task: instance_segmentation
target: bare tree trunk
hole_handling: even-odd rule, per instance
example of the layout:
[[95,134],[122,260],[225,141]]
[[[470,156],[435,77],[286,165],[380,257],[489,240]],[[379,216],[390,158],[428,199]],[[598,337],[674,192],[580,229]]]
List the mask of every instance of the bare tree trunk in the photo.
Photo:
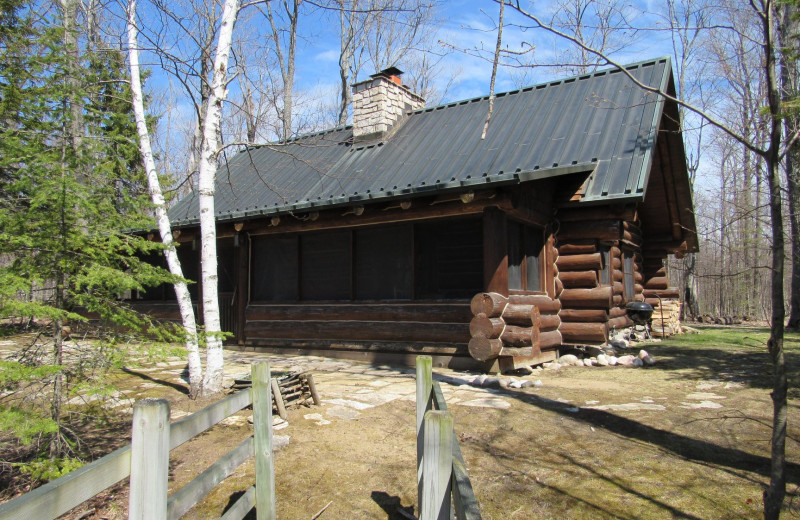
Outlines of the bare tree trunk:
[[769,146],[764,155],[767,168],[772,239],[772,253],[771,294],[772,312],[768,349],[773,365],[773,389],[771,393],[773,404],[773,416],[770,481],[768,488],[764,492],[764,518],[768,520],[779,518],[786,490],[785,465],[785,445],[787,426],[787,393],[788,387],[784,351],[784,246],[781,191],[781,182],[778,174],[782,128],[782,124],[778,116],[781,112],[781,99],[776,73],[776,47],[774,35],[774,6],[771,0],[761,0],[759,15],[763,24],[764,42],[762,46],[765,62],[765,77],[771,118],[769,124]]
[[[785,171],[787,182],[790,217],[790,230],[792,259],[790,313],[787,327],[792,330],[800,330],[800,142],[794,142],[788,149],[785,160]],[[800,39],[800,5],[786,2],[782,5],[779,26],[779,37],[782,51],[779,55],[781,66],[781,93],[785,102],[795,99],[800,91],[799,87],[797,46]],[[800,129],[800,116],[787,114],[784,119],[785,135],[789,138]]]
[[339,4],[340,8],[340,51],[339,62],[340,84],[341,92],[338,124],[341,126],[347,125],[348,107],[352,101],[352,94],[350,90],[350,69],[354,56],[355,36],[354,32],[355,14],[354,10],[347,13],[345,8],[344,1],[340,0]]
[[199,165],[198,192],[201,235],[201,269],[203,312],[207,348],[206,369],[203,384],[204,395],[222,391],[223,370],[224,362],[218,296],[218,281],[216,228],[214,202],[217,161],[220,150],[218,139],[222,113],[222,105],[226,95],[228,62],[232,43],[232,35],[240,4],[239,0],[226,0],[223,7],[219,36],[213,70],[213,77],[206,116],[203,127],[203,139]]
[[267,16],[271,25],[273,43],[275,44],[275,51],[279,62],[283,85],[283,106],[281,110],[282,130],[282,140],[288,140],[292,133],[293,92],[294,86],[295,62],[297,31],[297,26],[299,15],[299,5],[301,0],[292,0],[292,7],[284,0],[283,6],[289,21],[289,42],[288,55],[284,58],[283,48],[280,36],[280,31],[275,22],[270,2],[267,5]]
[[[128,7],[128,45],[131,79],[132,102],[136,121],[140,148],[147,175],[149,190],[154,207],[162,241],[166,248],[164,252],[170,273],[183,279],[182,268],[173,241],[172,232],[160,183],[157,173],[145,116],[137,46],[138,32],[136,26],[136,0],[130,0]],[[174,284],[185,336],[185,342],[189,371],[190,397],[194,398],[202,393],[203,374],[199,352],[196,322],[190,294],[185,282],[181,281]]]
[[80,155],[83,132],[83,106],[80,93],[80,58],[77,35],[77,22],[78,4],[76,0],[61,0],[61,6],[63,14],[64,38],[65,53],[70,57],[67,61],[67,83],[69,87],[70,121],[70,131],[71,145],[76,158]]

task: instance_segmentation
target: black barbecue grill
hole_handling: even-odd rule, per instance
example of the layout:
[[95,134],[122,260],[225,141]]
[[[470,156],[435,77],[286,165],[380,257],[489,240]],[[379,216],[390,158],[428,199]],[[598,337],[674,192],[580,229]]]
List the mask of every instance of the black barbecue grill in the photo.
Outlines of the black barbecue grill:
[[652,316],[654,310],[652,306],[645,302],[631,302],[626,305],[627,314],[636,325],[646,325]]
[[652,306],[645,302],[630,302],[626,304],[627,314],[636,325],[640,325],[645,327],[645,338],[650,338],[650,335],[648,323],[652,316],[654,310]]

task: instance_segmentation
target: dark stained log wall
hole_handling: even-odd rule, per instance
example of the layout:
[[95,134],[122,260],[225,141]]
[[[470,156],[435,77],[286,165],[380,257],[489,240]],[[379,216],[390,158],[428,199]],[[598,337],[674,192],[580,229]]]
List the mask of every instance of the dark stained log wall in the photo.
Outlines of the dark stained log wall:
[[317,349],[322,346],[331,350],[357,350],[362,346],[367,350],[375,352],[423,352],[430,354],[464,356],[468,355],[466,346],[470,338],[469,325],[471,316],[469,303],[420,303],[391,302],[379,303],[251,304],[247,307],[245,325],[246,344],[279,346],[289,348],[305,348],[310,341]]
[[[556,245],[559,254],[557,266],[559,279],[564,288],[559,297],[563,307],[559,314],[562,322],[559,329],[565,344],[586,345],[601,345],[607,342],[611,331],[632,325],[632,321],[627,316],[624,306],[629,301],[643,301],[645,287],[643,283],[642,232],[635,208],[629,207],[613,209],[606,207],[572,208],[561,210],[556,217],[560,219],[560,226],[556,236]],[[626,265],[634,271],[628,275],[626,287]]]

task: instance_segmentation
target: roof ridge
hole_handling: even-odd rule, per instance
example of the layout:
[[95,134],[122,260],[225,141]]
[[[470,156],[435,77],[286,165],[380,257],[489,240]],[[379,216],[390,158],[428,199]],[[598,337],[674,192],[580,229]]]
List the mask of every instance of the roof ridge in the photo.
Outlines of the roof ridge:
[[[534,89],[557,85],[581,79],[589,79],[593,77],[601,76],[622,69],[619,67],[613,66],[587,73],[579,74],[529,85],[517,89],[495,93],[495,97],[499,97],[516,94],[529,91]],[[415,114],[445,108],[450,108],[455,106],[485,100],[489,100],[489,94],[445,103],[439,105],[427,106],[413,111],[409,111],[408,114]],[[665,61],[671,64],[671,60],[669,56],[662,56],[622,65],[622,68],[628,70]]]

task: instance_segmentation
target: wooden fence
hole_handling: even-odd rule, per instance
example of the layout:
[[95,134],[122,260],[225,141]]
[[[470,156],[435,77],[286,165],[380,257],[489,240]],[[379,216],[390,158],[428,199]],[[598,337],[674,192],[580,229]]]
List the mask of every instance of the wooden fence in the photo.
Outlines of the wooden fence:
[[[173,520],[179,518],[251,456],[255,455],[256,481],[224,514],[223,520],[240,520],[256,505],[258,520],[275,519],[275,490],[272,448],[272,404],[269,363],[251,364],[253,387],[234,394],[170,425],[168,404],[166,400],[146,399],[134,404],[131,444],[0,506],[0,520],[23,520],[56,518],[130,475],[129,520]],[[170,451],[210,428],[229,416],[253,404],[254,434],[216,462],[197,477],[167,498],[167,480]]]
[[453,427],[453,417],[448,411],[444,396],[438,383],[433,381],[432,372],[432,358],[428,356],[418,356],[416,364],[416,395],[418,506],[419,520],[449,520],[453,512],[458,520],[482,520],[480,512]]

